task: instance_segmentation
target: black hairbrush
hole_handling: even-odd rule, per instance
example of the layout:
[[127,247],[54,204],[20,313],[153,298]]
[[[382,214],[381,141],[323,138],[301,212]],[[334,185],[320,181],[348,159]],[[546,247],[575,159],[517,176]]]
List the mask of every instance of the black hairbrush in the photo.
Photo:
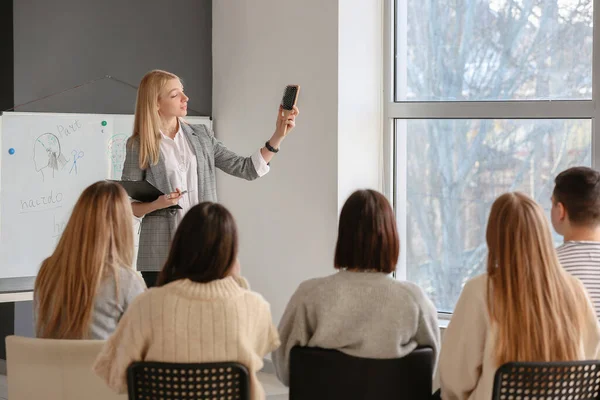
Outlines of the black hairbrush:
[[281,105],[284,110],[291,111],[296,104],[298,96],[300,89],[300,85],[288,85],[285,89],[282,100]]

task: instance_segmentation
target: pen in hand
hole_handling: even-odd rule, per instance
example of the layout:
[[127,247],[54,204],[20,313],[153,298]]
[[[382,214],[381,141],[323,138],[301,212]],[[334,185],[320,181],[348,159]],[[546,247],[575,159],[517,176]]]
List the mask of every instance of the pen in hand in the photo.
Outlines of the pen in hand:
[[[177,198],[180,197],[188,192],[188,190],[180,191],[177,189],[178,196],[177,197]],[[175,197],[171,195],[175,193],[175,192],[166,195],[167,199],[170,199]]]

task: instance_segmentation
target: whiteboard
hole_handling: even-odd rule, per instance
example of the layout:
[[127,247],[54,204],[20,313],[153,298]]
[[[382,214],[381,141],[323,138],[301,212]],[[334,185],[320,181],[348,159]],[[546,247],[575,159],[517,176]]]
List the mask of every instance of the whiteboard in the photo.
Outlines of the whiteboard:
[[[92,183],[105,179],[120,179],[125,156],[125,143],[132,133],[134,115],[29,113],[13,112],[1,114],[0,124],[0,278],[35,276],[43,260],[51,255],[67,223],[73,207],[82,191]],[[209,117],[185,117],[190,124],[204,124],[212,129],[212,123]]]

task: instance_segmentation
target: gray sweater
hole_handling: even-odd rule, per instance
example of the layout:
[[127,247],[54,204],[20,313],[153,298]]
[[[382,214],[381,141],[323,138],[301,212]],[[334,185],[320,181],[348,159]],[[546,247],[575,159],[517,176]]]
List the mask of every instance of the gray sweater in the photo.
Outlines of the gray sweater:
[[433,348],[434,356],[437,362],[440,339],[436,308],[419,287],[409,282],[397,280],[384,273],[340,271],[333,275],[306,281],[301,284],[290,300],[279,325],[281,346],[271,354],[278,378],[285,384],[289,386],[289,357],[291,348],[295,345],[335,349],[353,356],[368,358],[400,358],[411,352],[418,346],[428,346]]
[[96,297],[90,327],[90,339],[95,339],[106,340],[116,329],[118,323],[129,306],[135,298],[146,290],[146,286],[141,276],[131,268],[122,267],[118,269],[118,296],[114,278],[103,279]]
[[[142,278],[131,268],[122,267],[118,269],[118,294],[115,281],[112,277],[104,279],[101,283],[96,296],[89,330],[89,339],[106,340],[115,330],[118,323],[128,307],[137,296],[146,290],[146,285]],[[38,301],[34,292],[34,323],[37,324],[37,307]]]

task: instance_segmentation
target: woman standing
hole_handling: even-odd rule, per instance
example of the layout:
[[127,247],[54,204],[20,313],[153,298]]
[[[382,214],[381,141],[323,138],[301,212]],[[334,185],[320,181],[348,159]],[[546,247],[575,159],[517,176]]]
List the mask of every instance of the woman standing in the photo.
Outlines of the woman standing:
[[[182,119],[187,113],[187,103],[189,99],[185,94],[182,83],[176,75],[165,71],[153,70],[146,74],[139,85],[136,107],[133,136],[128,140],[122,180],[146,180],[165,194],[152,202],[131,204],[135,217],[142,217],[137,266],[149,287],[154,286],[159,272],[165,262],[170,244],[178,224],[189,209],[200,202],[217,200],[216,189],[216,167],[236,177],[252,180],[264,175],[270,170],[268,165],[284,138],[295,127],[295,117],[299,114],[296,107],[289,115],[279,110],[275,132],[262,148],[249,157],[242,157],[229,150],[203,125],[189,125]],[[179,210],[168,208],[177,204],[181,206]]]

